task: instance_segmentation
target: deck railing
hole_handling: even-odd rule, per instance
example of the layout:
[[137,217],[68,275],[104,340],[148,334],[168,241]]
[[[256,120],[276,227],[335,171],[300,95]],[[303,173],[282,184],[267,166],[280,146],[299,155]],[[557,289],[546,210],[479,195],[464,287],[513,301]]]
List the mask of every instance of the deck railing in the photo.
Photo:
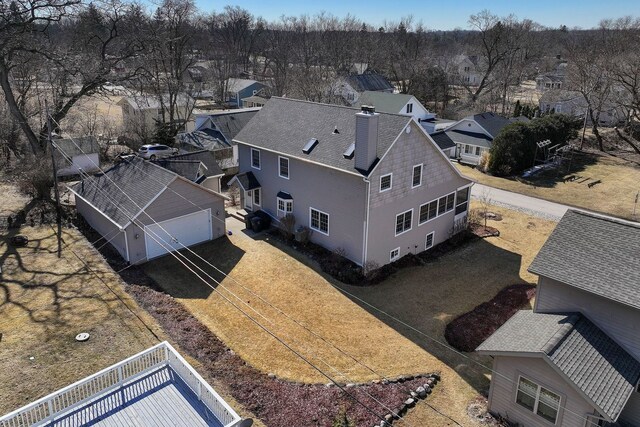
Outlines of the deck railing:
[[59,416],[80,407],[99,395],[103,395],[141,377],[146,374],[165,366],[169,366],[191,389],[225,427],[230,427],[240,422],[240,418],[235,412],[168,342],[163,342],[157,345],[40,399],[0,418],[0,427],[20,427],[44,425],[53,421]]

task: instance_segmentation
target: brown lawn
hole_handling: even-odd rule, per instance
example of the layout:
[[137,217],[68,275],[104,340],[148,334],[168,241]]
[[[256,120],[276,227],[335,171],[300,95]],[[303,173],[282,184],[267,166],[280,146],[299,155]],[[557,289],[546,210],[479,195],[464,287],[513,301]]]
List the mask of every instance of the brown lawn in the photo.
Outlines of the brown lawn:
[[[0,415],[8,412],[80,379],[153,345],[159,341],[147,327],[156,328],[154,321],[141,310],[124,292],[117,277],[81,235],[76,230],[64,229],[65,247],[59,260],[56,254],[57,245],[54,231],[49,227],[23,227],[19,232],[27,235],[30,241],[27,247],[19,248],[8,246],[8,237],[18,231],[0,234],[0,264],[2,271],[0,278],[0,358],[2,365],[0,372]],[[80,344],[73,339],[79,332],[90,332],[91,340]],[[87,270],[79,258],[85,259],[95,273]]]
[[[550,173],[528,181],[490,176],[468,166],[455,164],[466,176],[480,183],[505,190],[528,195],[628,219],[632,219],[635,198],[640,188],[640,167],[635,163],[605,154],[583,153],[575,153],[570,173]],[[563,181],[570,176],[579,177],[575,181]],[[591,188],[587,184],[598,180],[602,181]],[[635,219],[640,219],[640,206],[638,206],[638,215]]]
[[[196,248],[197,252],[231,275],[222,281],[217,293],[201,282],[169,256],[147,264],[145,270],[168,292],[187,306],[189,310],[247,362],[259,369],[290,380],[327,383],[327,379],[299,359],[250,321],[220,295],[223,295],[277,334],[329,375],[342,382],[358,382],[386,376],[439,371],[443,378],[429,402],[464,425],[474,425],[465,413],[468,402],[489,386],[486,371],[428,338],[405,327],[363,303],[358,298],[383,310],[442,342],[445,324],[455,317],[490,299],[502,288],[513,283],[535,282],[535,277],[525,271],[555,224],[501,208],[494,209],[504,217],[504,221],[491,223],[502,232],[500,237],[478,241],[425,266],[404,269],[380,284],[369,288],[352,287],[337,283],[318,272],[317,267],[293,251],[268,238],[253,240],[235,229],[234,235]],[[406,425],[449,425],[450,421],[434,413],[427,405],[422,404],[408,416]],[[298,325],[261,300],[256,294],[272,303],[307,328]],[[350,298],[337,289],[341,288],[355,296]],[[487,365],[489,360],[470,356]],[[350,355],[373,370],[355,362]],[[332,344],[349,353],[339,352]]]

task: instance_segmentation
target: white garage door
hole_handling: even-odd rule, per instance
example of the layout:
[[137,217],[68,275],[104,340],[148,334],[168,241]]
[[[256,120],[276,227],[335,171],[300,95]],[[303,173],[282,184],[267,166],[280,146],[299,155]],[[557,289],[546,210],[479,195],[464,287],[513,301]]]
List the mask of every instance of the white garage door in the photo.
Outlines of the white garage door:
[[145,241],[146,245],[147,259],[151,259],[165,254],[171,251],[182,249],[183,247],[193,245],[205,241],[210,240],[212,236],[211,211],[208,209],[179,217],[146,226],[145,227]]

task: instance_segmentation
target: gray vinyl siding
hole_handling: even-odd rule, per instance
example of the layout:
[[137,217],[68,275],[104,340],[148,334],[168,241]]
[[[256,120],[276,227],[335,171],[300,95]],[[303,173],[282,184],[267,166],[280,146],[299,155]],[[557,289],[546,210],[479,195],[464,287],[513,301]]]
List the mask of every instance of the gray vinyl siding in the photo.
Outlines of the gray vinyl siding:
[[640,311],[631,307],[615,302],[548,278],[540,276],[538,285],[535,310],[539,312],[564,312],[575,311],[580,312],[595,324],[639,361],[640,359]]
[[[211,193],[196,184],[189,183],[176,178],[161,195],[146,208],[145,213],[140,214],[136,220],[137,224],[147,225],[178,217],[206,209],[211,209],[212,221],[212,233],[214,239],[222,236],[226,233],[225,222],[224,198]],[[127,233],[131,263],[138,263],[146,261],[146,252],[144,232],[138,225],[131,224],[127,228]]]
[[[90,226],[104,237],[107,241],[111,239],[109,244],[117,250],[125,260],[127,256],[126,251],[125,233],[118,228],[115,224],[108,219],[100,212],[78,197],[76,197],[76,207],[78,212],[87,222]],[[103,244],[104,240],[98,243]]]
[[[472,182],[463,178],[456,172],[448,159],[442,155],[438,147],[427,140],[419,126],[412,121],[410,134],[402,133],[387,155],[382,160],[370,177],[369,228],[367,255],[367,261],[373,261],[380,265],[388,264],[391,250],[400,247],[400,258],[410,252],[422,252],[425,248],[426,235],[434,231],[434,246],[446,240],[452,235],[455,209],[419,226],[419,217],[420,205],[454,192],[459,188],[467,185]],[[395,236],[396,215],[413,208],[411,231]],[[423,163],[422,185],[412,189],[413,166]],[[380,193],[380,177],[392,172],[392,189]]]
[[497,373],[492,374],[490,393],[490,411],[506,418],[510,421],[518,423],[524,426],[550,426],[554,425],[515,402],[518,378],[521,375],[560,395],[561,399],[559,415],[555,425],[566,427],[585,427],[585,415],[594,413],[594,408],[541,358],[498,356],[494,358],[493,370]]
[[329,236],[316,231],[312,233],[311,240],[331,250],[339,248],[345,251],[346,257],[358,264],[362,264],[366,189],[366,185],[362,177],[296,159],[289,157],[289,179],[281,178],[278,172],[278,154],[260,149],[261,170],[251,168],[250,147],[244,144],[238,144],[240,173],[251,171],[261,184],[261,207],[254,206],[254,210],[261,209],[277,219],[277,193],[280,191],[288,193],[293,197],[293,214],[296,219],[296,225],[310,226],[309,208],[312,207],[329,214]]

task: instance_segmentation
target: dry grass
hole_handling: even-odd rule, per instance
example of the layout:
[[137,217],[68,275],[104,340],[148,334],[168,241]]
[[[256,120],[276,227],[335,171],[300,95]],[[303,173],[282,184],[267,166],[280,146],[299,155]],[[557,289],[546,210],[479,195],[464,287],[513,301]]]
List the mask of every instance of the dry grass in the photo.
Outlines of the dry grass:
[[[0,235],[0,331],[3,335],[0,344],[0,358],[2,365],[0,372],[0,414],[6,413],[149,347],[158,341],[146,326],[156,324],[124,292],[117,277],[76,230],[64,229],[64,239],[69,246],[63,250],[61,260],[56,255],[57,244],[54,232],[48,227],[25,227],[19,231],[30,238],[29,246],[17,249],[7,245],[8,237],[18,231],[13,229],[10,234]],[[80,332],[90,332],[91,338],[87,343],[78,343],[73,338]],[[73,252],[90,264],[95,273],[89,272]]]
[[7,184],[0,182],[0,194],[2,198],[2,202],[0,204],[0,217],[2,217],[16,214],[28,203],[28,197],[20,193],[17,189],[15,185]]
[[[640,189],[640,168],[634,163],[604,154],[580,154],[576,153],[574,159],[571,173],[537,178],[529,182],[520,181],[486,175],[471,167],[455,164],[465,175],[479,183],[506,190],[604,213],[632,220],[635,196]],[[580,176],[579,180],[564,182],[564,178],[571,175]],[[590,188],[587,184],[598,180],[602,182]]]
[[[232,275],[222,281],[222,285],[238,297],[219,287],[220,294],[207,287],[170,258],[163,258],[147,264],[146,271],[247,362],[259,369],[287,379],[306,382],[328,382],[325,378],[266,334],[223,298],[222,294],[276,333],[338,381],[353,382],[370,380],[379,377],[413,373],[441,371],[443,379],[430,402],[468,426],[472,422],[465,416],[467,403],[488,387],[487,377],[466,360],[421,335],[413,332],[340,292],[338,286],[443,342],[444,327],[448,321],[492,297],[506,285],[524,282],[534,283],[535,277],[525,271],[555,224],[500,208],[494,209],[505,218],[497,224],[502,236],[479,241],[425,266],[405,269],[375,287],[361,288],[334,283],[294,252],[273,242],[250,239],[240,233],[197,248],[197,252]],[[240,283],[273,303],[305,326],[372,368],[374,373],[283,316],[243,288]],[[412,425],[448,425],[446,418],[436,417],[421,405],[407,418]]]

